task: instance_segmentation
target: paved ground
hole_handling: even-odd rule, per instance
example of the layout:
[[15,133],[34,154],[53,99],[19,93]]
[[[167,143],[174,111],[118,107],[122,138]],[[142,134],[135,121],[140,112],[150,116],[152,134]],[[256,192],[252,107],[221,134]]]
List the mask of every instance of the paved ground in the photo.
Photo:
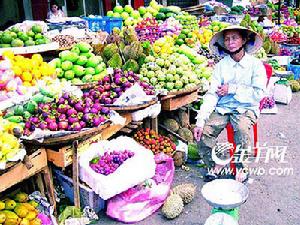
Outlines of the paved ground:
[[[285,159],[288,163],[284,164],[280,164],[276,159],[267,164],[262,160],[255,166],[258,168],[263,168],[266,174],[259,176],[252,176],[253,182],[248,184],[250,191],[250,195],[248,201],[241,207],[239,224],[244,225],[300,225],[300,162],[300,152],[299,148],[300,140],[300,93],[293,94],[293,99],[290,105],[278,105],[279,111],[278,115],[263,115],[259,122],[259,141],[262,143],[267,143],[267,146],[287,146],[287,151]],[[163,218],[159,211],[138,224],[142,225],[173,224],[202,225],[210,214],[210,208],[201,195],[200,191],[204,181],[199,176],[199,169],[193,168],[189,173],[177,168],[175,178],[175,184],[185,182],[191,182],[197,185],[197,194],[193,202],[186,206],[183,213],[176,220],[167,220]],[[272,175],[268,172],[277,172],[272,168],[279,168],[278,172],[282,172],[281,168],[293,168],[293,175]],[[100,220],[98,224],[121,224],[108,218],[104,215],[101,215]],[[222,139],[224,139],[224,133]]]

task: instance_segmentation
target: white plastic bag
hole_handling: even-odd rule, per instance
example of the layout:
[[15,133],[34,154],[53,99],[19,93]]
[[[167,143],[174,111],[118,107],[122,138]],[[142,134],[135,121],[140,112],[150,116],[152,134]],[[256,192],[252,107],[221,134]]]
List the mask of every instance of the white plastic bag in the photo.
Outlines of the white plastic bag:
[[156,104],[150,106],[144,109],[140,110],[137,111],[132,113],[132,120],[135,121],[140,121],[144,119],[145,118],[149,117],[154,118],[158,116],[158,115],[161,111],[161,105],[160,103],[156,103]]
[[[80,179],[84,182],[89,185],[91,189],[103,199],[106,200],[142,182],[147,179],[152,178],[155,174],[155,162],[153,153],[136,142],[131,138],[122,136],[110,141],[105,140],[91,145],[88,150],[82,153],[79,160],[80,175]],[[106,152],[119,151],[123,151],[128,149],[136,154],[133,157],[128,159],[113,173],[106,176],[95,172],[90,168],[89,162],[96,156],[102,155]]]
[[292,98],[292,93],[291,89],[289,85],[281,84],[279,84],[275,83],[274,94],[275,101],[279,103],[285,104],[289,104]]

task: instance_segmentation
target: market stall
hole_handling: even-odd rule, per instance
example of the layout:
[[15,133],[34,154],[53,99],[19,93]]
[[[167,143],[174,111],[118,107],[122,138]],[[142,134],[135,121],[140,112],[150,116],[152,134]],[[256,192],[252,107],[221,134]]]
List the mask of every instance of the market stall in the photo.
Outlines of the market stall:
[[[9,225],[5,220],[16,219],[16,225],[28,225],[30,221],[35,221],[34,225],[57,224],[52,214],[57,212],[60,224],[70,217],[91,221],[96,220],[95,214],[105,210],[109,217],[124,222],[139,222],[162,208],[162,214],[169,219],[177,218],[195,195],[195,184],[183,184],[173,188],[173,178],[176,174],[175,167],[188,170],[188,163],[198,163],[199,157],[193,133],[196,115],[201,106],[203,97],[209,87],[214,67],[223,58],[212,53],[208,45],[213,35],[231,25],[241,25],[259,34],[263,40],[263,47],[254,55],[264,62],[268,77],[267,93],[260,105],[261,113],[279,113],[275,103],[289,104],[293,91],[299,91],[300,59],[299,41],[300,37],[299,10],[275,4],[253,5],[235,5],[231,8],[221,3],[211,2],[183,9],[175,6],[163,6],[152,0],[148,7],[140,7],[135,10],[129,5],[123,7],[118,5],[105,16],[92,15],[82,18],[65,18],[61,21],[38,22],[34,21],[18,24],[0,33],[0,120],[0,194],[0,220],[0,224]],[[24,194],[24,190],[17,190],[26,200],[16,198],[11,206],[5,197],[10,195],[6,191],[35,176],[40,195],[28,193]],[[16,202],[26,204],[30,199],[38,203],[34,209],[19,210]],[[259,16],[273,16],[273,20],[256,21]],[[210,192],[204,194],[211,205],[216,206],[211,200]],[[32,210],[35,216],[26,218]],[[14,211],[11,218],[7,210]],[[41,214],[53,221],[46,220]],[[54,185],[57,192],[54,197]],[[233,206],[229,210],[237,211]]]

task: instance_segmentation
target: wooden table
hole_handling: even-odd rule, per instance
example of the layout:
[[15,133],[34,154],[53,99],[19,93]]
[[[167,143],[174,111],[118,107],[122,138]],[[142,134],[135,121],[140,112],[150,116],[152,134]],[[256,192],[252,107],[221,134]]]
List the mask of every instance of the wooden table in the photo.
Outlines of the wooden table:
[[44,186],[42,181],[42,177],[44,179],[50,203],[56,209],[56,202],[54,194],[54,189],[52,177],[51,173],[47,164],[47,154],[45,149],[40,149],[30,154],[32,155],[27,156],[26,163],[21,162],[17,163],[9,163],[8,167],[4,173],[0,175],[0,192],[4,191],[12,186],[21,182],[35,175],[38,175],[37,184],[42,194],[44,194]]

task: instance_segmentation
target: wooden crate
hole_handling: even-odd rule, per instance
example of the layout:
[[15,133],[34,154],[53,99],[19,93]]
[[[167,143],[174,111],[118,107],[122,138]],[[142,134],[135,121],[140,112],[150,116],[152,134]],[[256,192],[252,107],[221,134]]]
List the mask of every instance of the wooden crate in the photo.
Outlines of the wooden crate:
[[170,111],[175,110],[176,110],[193,102],[197,100],[198,96],[197,90],[188,94],[176,96],[177,95],[169,95],[163,98],[162,98],[161,102],[162,106],[162,110]]
[[[123,115],[122,116],[126,118],[126,120],[125,125],[112,125],[106,128],[100,133],[87,139],[79,144],[78,149],[78,153],[80,156],[80,153],[85,151],[89,146],[92,143],[96,142],[100,140],[105,140],[109,138],[131,122],[131,115],[132,114],[128,113]],[[46,148],[48,161],[52,162],[55,166],[63,168],[67,166],[72,164],[73,150],[71,145],[70,145],[57,149]]]
[[22,181],[38,173],[47,166],[47,154],[45,150],[46,149],[40,149],[33,153],[29,156],[29,160],[32,165],[32,166],[29,170],[26,166],[26,165],[21,162],[17,163],[13,166],[8,169],[6,173],[2,174],[0,177],[0,192],[1,192]]

